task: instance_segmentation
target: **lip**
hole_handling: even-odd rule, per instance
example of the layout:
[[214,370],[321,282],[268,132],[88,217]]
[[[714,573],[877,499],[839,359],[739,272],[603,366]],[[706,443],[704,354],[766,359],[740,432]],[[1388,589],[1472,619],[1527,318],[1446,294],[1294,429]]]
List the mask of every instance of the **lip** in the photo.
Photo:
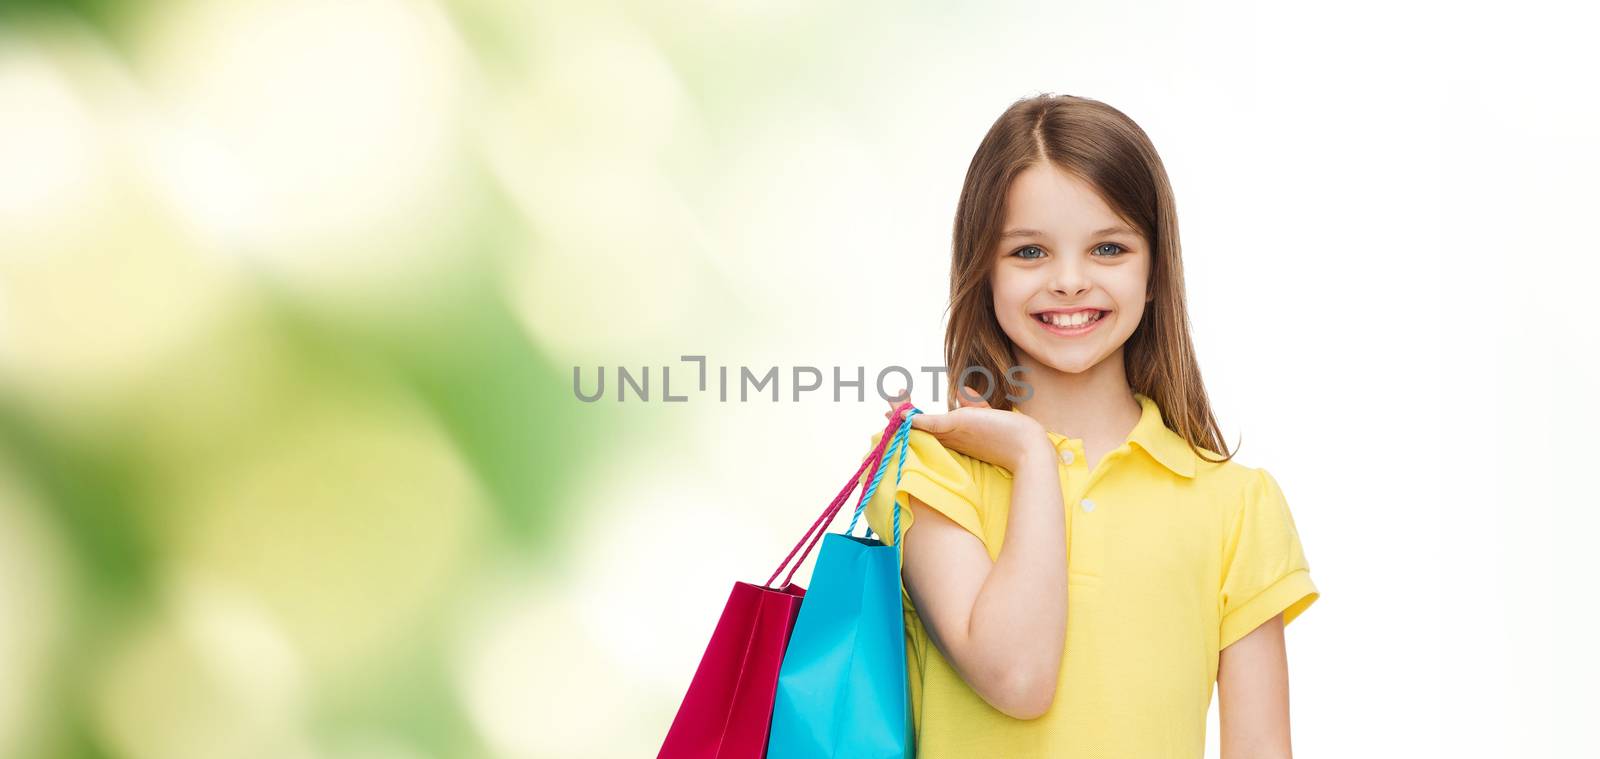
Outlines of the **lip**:
[[1073,328],[1056,326],[1040,319],[1039,315],[1056,313],[1069,314],[1082,311],[1102,311],[1109,315],[1109,310],[1090,308],[1078,308],[1074,309],[1056,309],[1038,312],[1031,316],[1032,320],[1043,329],[1052,334],[1067,337],[1081,336],[1090,333],[1105,321],[1105,315],[1082,326]]
[[1033,317],[1045,314],[1056,314],[1069,315],[1075,313],[1086,311],[1109,311],[1109,309],[1100,309],[1093,307],[1074,307],[1070,308],[1061,308],[1047,309],[1036,312],[1032,312]]

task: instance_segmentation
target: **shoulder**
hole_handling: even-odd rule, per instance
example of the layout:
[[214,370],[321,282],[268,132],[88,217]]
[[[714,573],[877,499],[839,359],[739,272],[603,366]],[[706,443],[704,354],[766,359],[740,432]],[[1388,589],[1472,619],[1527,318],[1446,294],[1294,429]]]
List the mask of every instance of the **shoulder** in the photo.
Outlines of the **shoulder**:
[[[914,496],[926,505],[940,512],[982,539],[985,534],[983,526],[986,512],[986,485],[982,462],[946,447],[931,433],[913,429],[908,434],[904,448],[885,451],[885,457],[876,471],[863,474],[862,486],[872,488],[865,507],[869,523],[878,534],[890,534],[897,524],[909,530],[915,519],[906,520],[898,505],[909,502],[898,496],[902,493]],[[872,435],[874,447],[881,438],[882,432]]]
[[[907,443],[904,449],[907,466],[914,463],[920,468],[932,468],[950,472],[962,471],[974,479],[981,477],[987,468],[995,468],[990,464],[947,447],[933,434],[920,429],[911,429],[907,437]],[[899,462],[900,451],[885,452],[892,457],[886,463],[891,469]],[[871,434],[871,445],[875,447],[883,435],[882,431]]]
[[1274,477],[1264,467],[1254,466],[1234,458],[1223,460],[1221,454],[1205,448],[1199,448],[1200,455],[1196,457],[1196,469],[1192,487],[1198,494],[1202,494],[1217,505],[1231,513],[1235,513],[1250,503],[1273,497],[1281,498],[1281,492]]
[[[907,490],[921,498],[917,485],[931,486],[960,495],[981,512],[999,477],[1006,476],[998,466],[945,446],[934,434],[913,428],[908,435],[903,457],[899,451],[887,452],[882,468],[886,480],[893,481],[898,473],[908,485]],[[875,445],[879,435],[874,434],[873,439]]]

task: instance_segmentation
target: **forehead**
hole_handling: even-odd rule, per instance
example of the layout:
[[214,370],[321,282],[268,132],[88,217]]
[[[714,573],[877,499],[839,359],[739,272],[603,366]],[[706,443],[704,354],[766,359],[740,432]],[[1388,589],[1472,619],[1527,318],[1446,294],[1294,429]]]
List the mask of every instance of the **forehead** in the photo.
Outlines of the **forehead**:
[[1006,228],[1024,226],[1052,233],[1084,232],[1117,224],[1121,221],[1114,211],[1086,181],[1047,162],[1039,162],[1028,167],[1015,178],[1007,191],[1005,207]]

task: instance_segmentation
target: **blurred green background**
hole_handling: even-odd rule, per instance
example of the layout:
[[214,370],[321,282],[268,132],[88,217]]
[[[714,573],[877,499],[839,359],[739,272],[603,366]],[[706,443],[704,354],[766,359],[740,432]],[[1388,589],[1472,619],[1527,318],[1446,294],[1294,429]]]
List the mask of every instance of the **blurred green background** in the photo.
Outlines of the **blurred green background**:
[[[964,161],[916,162],[942,113],[936,98],[902,110],[885,82],[916,82],[944,65],[929,55],[971,10],[919,16],[902,7],[771,3],[531,3],[509,0],[3,1],[0,19],[0,756],[153,759],[653,756],[734,579],[760,581],[854,465],[880,421],[876,402],[826,408],[707,406],[716,388],[687,406],[574,401],[572,367],[680,365],[673,392],[691,390],[684,353],[725,365],[866,364],[868,377],[887,361],[846,302],[875,296],[896,260],[859,256],[890,240],[928,250],[922,352],[891,357],[908,366],[935,363],[948,212]],[[821,441],[832,448],[777,490],[802,494],[765,515],[749,507],[782,499],[729,497],[750,472]],[[773,451],[740,443],[801,420],[807,430]],[[979,127],[1018,92],[998,90],[976,110]],[[973,124],[945,133],[970,152]],[[939,221],[895,231],[905,212]],[[886,319],[880,296],[861,312]]]
[[[409,0],[7,4],[0,19],[0,595],[0,756],[85,758],[622,756],[651,754],[674,704],[682,665],[655,684],[611,663],[620,644],[588,636],[561,573],[582,571],[573,494],[601,457],[623,449],[619,411],[572,402],[571,367],[582,360],[633,361],[648,341],[692,327],[703,339],[685,351],[716,349],[716,323],[692,324],[677,303],[726,295],[714,272],[680,267],[671,255],[622,256],[659,238],[678,250],[698,244],[683,208],[714,148],[686,120],[731,108],[757,70],[745,68],[682,90],[672,70],[711,66],[692,39],[652,41],[644,27],[669,23],[609,5]],[[625,446],[644,446],[670,428],[630,407]]]

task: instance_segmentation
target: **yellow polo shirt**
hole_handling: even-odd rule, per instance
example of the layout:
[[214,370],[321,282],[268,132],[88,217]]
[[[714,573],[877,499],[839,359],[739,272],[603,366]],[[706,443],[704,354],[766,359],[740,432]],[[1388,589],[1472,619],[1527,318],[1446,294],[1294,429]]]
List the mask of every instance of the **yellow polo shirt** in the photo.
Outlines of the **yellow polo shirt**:
[[[1057,450],[1065,516],[1065,545],[1068,562],[1068,611],[1064,658],[1051,710],[1036,720],[1017,720],[993,708],[962,680],[929,636],[901,582],[911,694],[919,759],[967,759],[971,757],[1119,759],[1198,758],[1204,755],[1206,720],[1222,650],[1280,612],[1289,624],[1318,598],[1291,514],[1277,482],[1265,469],[1202,460],[1165,423],[1153,399],[1135,392],[1143,414],[1125,442],[1087,470],[1082,440],[1048,433]],[[898,491],[893,458],[866,512],[867,523],[886,542],[892,542],[891,496],[900,500],[902,533],[915,522],[904,494],[911,493],[981,539],[992,559],[998,557],[1005,537],[1012,479],[1009,471],[943,447],[932,434],[913,429]]]

